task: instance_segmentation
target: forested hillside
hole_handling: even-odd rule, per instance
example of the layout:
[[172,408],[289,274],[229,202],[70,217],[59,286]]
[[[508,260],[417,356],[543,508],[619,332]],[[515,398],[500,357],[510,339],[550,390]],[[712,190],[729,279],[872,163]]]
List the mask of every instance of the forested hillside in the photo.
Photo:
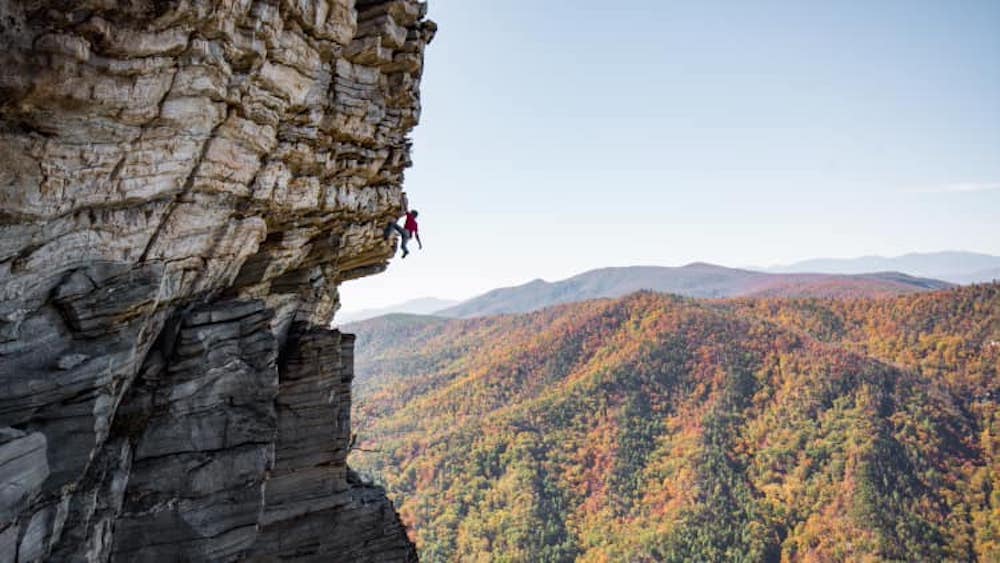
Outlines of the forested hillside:
[[557,307],[526,315],[457,320],[410,316],[378,319],[348,327],[358,333],[356,428],[363,451],[353,454],[351,464],[386,482],[426,561],[468,561],[907,560],[996,560],[1000,555],[1000,411],[1000,284],[891,298],[855,300],[777,299],[699,301],[651,293]]

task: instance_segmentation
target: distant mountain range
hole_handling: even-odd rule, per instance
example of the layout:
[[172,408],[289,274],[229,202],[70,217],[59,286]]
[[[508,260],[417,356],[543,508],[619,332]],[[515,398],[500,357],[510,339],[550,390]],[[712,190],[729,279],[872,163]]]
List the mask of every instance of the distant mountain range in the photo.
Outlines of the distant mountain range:
[[959,251],[945,251],[932,253],[913,253],[895,257],[868,256],[842,259],[824,258],[807,260],[787,265],[778,266],[762,269],[774,273],[807,272],[840,274],[854,274],[870,272],[895,271],[902,272],[915,276],[934,278],[960,284],[987,282],[1000,279],[1000,257],[985,254]]
[[358,321],[394,313],[423,314],[430,314],[442,309],[456,305],[460,302],[456,300],[448,300],[429,297],[420,298],[385,307],[342,312],[337,314],[335,321],[337,325]]
[[416,299],[387,307],[340,313],[336,320],[338,325],[394,313],[425,314],[462,318],[495,314],[528,312],[553,305],[607,297],[618,297],[644,289],[701,298],[719,298],[745,296],[799,297],[863,297],[894,295],[912,292],[943,289],[952,284],[969,284],[1000,280],[1000,257],[964,251],[945,251],[932,253],[913,253],[895,257],[868,256],[842,259],[822,258],[765,268],[738,269],[703,263],[695,263],[680,267],[639,266],[592,270],[565,280],[550,282],[538,279],[519,286],[496,289],[463,302],[433,298]]
[[701,298],[721,298],[747,296],[797,297],[866,297],[909,293],[948,288],[950,284],[938,280],[914,277],[896,272],[889,272],[843,275],[808,273],[781,274],[729,268],[705,263],[694,263],[681,267],[640,266],[596,269],[558,282],[549,282],[539,279],[519,286],[496,289],[435,313],[440,316],[462,318],[500,314],[529,312],[554,305],[598,298],[614,298],[641,290],[649,290]]

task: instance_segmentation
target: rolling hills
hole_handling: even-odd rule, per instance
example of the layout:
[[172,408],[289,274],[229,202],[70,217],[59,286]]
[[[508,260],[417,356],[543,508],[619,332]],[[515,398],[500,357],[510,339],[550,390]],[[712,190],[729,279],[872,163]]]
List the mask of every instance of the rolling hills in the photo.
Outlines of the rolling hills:
[[926,253],[912,253],[893,257],[869,256],[836,259],[824,258],[806,260],[787,265],[771,267],[764,270],[776,273],[809,272],[840,274],[854,274],[878,271],[897,271],[916,276],[933,278],[959,284],[981,283],[1000,279],[1000,257],[986,254],[962,251],[945,251]]
[[567,561],[806,560],[994,560],[1000,553],[1000,283],[894,297],[849,300],[749,298],[705,302],[647,292],[549,308],[532,314],[452,320],[408,315],[373,319],[344,328],[357,332],[355,425],[363,452],[354,452],[351,463],[386,483],[425,560]]
[[758,295],[790,297],[831,297],[892,295],[947,288],[950,284],[936,280],[913,277],[895,272],[886,272],[850,275],[812,274],[777,274],[730,268],[704,263],[694,263],[681,267],[638,266],[592,270],[557,282],[538,280],[514,287],[496,289],[435,313],[439,316],[465,318],[488,315],[529,312],[553,305],[609,297],[619,297],[639,290],[649,290],[702,298],[721,298]]

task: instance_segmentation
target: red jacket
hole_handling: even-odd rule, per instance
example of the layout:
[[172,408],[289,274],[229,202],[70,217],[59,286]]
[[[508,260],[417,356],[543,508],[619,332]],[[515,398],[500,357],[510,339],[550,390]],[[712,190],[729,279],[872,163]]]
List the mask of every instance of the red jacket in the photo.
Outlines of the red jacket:
[[415,235],[418,231],[418,225],[416,219],[411,212],[407,212],[404,227],[411,235]]

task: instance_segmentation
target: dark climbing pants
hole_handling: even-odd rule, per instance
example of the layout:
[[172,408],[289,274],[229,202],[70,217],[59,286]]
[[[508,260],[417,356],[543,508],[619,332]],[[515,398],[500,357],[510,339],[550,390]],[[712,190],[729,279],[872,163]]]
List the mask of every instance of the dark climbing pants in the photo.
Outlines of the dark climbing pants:
[[408,254],[407,244],[410,237],[409,232],[395,222],[391,222],[387,224],[384,233],[384,238],[388,238],[394,229],[400,236],[401,243],[400,248],[403,250],[404,254]]

